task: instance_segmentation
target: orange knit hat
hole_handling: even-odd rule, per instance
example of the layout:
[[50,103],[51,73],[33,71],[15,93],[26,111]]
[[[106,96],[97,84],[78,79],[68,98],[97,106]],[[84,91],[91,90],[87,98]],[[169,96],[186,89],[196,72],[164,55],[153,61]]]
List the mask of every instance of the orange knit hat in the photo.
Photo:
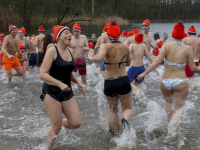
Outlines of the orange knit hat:
[[184,32],[185,26],[183,25],[183,21],[179,20],[177,24],[175,24],[172,32],[172,37],[176,39],[181,39],[185,37],[185,30]]
[[150,21],[151,20],[147,19],[141,24],[143,25],[147,25],[150,29]]
[[133,34],[139,33],[139,30],[137,28],[133,28]]
[[20,50],[22,49],[26,49],[25,48],[24,44],[20,43],[19,44],[18,46]]
[[121,33],[125,36],[127,36],[128,35],[127,30],[126,30]]
[[144,42],[143,41],[143,34],[141,33],[137,33],[134,37],[134,41],[139,44],[140,43]]
[[0,35],[0,38],[4,38],[5,36],[2,32]]
[[159,52],[160,51],[156,48],[154,49],[153,49],[152,53],[154,56],[158,56]]
[[162,47],[162,41],[158,41],[157,43],[156,41],[156,47],[157,45],[159,49],[160,48]]
[[40,27],[38,29],[39,32],[44,32],[45,30],[43,26],[41,24]]
[[19,28],[19,32],[22,32],[25,36],[26,31],[24,27],[22,26],[20,30]]
[[58,38],[64,30],[71,30],[66,26],[54,26],[53,33],[53,39],[56,44],[57,42],[57,40]]
[[108,25],[107,36],[111,39],[119,39],[121,36],[120,26],[115,22],[117,21],[111,21],[109,27]]
[[129,30],[128,33],[128,37],[133,36],[134,35],[133,31]]
[[73,27],[72,32],[77,31],[81,32],[81,28],[79,23],[75,23]]
[[15,25],[9,24],[9,25],[8,29],[10,33],[12,30],[12,29],[16,28],[17,30],[17,27]]
[[94,46],[95,45],[91,42],[89,42],[88,46],[89,48],[93,48]]
[[191,26],[189,29],[188,33],[191,34],[196,34],[196,28],[195,30],[194,26]]

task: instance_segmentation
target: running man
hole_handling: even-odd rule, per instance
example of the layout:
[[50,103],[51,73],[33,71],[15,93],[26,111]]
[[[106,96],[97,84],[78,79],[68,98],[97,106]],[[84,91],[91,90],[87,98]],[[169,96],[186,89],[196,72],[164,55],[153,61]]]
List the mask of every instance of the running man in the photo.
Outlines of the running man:
[[[17,51],[20,55],[21,53],[21,52],[18,47],[19,42],[17,38],[16,39],[17,31],[17,27],[11,24],[9,24],[9,32],[10,34],[5,37],[2,47],[2,51],[4,55],[3,58],[3,64],[5,68],[6,72],[7,81],[10,82],[11,82],[12,76],[22,76],[24,75],[22,67],[16,54]],[[13,68],[17,71],[13,73],[12,73],[12,68]]]
[[[200,49],[200,39],[196,37],[196,30],[194,26],[191,26],[189,29],[188,33],[189,35],[190,36],[183,39],[183,43],[192,47],[194,55],[194,62],[197,67],[199,66]],[[187,61],[185,69],[186,75],[189,78],[193,77],[194,74],[195,73],[190,70],[188,62]]]
[[39,35],[36,36],[35,39],[36,52],[38,53],[37,58],[37,66],[40,67],[42,63],[44,56],[44,54],[42,48],[42,42],[45,36],[44,31],[45,33],[45,30],[43,26],[41,25],[38,30],[39,34]]
[[73,54],[76,65],[76,67],[74,71],[72,72],[77,72],[78,69],[80,76],[81,74],[81,77],[83,84],[86,84],[86,76],[87,72],[86,69],[86,65],[85,52],[87,52],[89,50],[87,38],[85,35],[81,35],[80,32],[81,34],[81,28],[79,24],[77,23],[73,26],[73,30],[72,31],[74,36],[73,37],[71,41],[71,47],[73,50]]

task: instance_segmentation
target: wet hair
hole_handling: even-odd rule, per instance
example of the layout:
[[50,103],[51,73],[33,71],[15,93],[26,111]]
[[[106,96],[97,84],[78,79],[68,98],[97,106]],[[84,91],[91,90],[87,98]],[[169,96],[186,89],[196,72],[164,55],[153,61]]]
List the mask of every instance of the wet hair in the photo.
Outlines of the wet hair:
[[51,34],[46,34],[43,40],[43,50],[45,54],[46,52],[47,46],[52,43],[54,43],[53,40],[53,38]]
[[157,41],[155,40],[160,39],[160,37],[159,33],[154,33],[154,40]]

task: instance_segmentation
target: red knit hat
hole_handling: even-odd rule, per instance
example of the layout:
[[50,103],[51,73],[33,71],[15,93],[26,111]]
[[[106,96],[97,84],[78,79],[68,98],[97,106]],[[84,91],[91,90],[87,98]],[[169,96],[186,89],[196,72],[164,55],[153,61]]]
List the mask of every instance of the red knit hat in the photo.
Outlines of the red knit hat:
[[137,33],[134,37],[134,41],[139,44],[140,43],[144,42],[143,41],[143,34],[141,33]]
[[141,24],[143,25],[147,25],[150,29],[150,21],[151,20],[147,19]]
[[57,42],[57,40],[59,36],[60,36],[63,31],[67,29],[67,30],[71,30],[66,26],[55,26],[53,30],[53,39],[56,44]]
[[4,41],[0,41],[0,45],[2,46],[3,42]]
[[5,35],[1,33],[0,36],[0,38],[4,38],[5,36]]
[[133,34],[139,33],[139,30],[137,28],[133,28]]
[[26,31],[24,27],[22,26],[20,30],[18,31],[21,32],[25,35]]
[[121,36],[120,26],[115,22],[117,21],[111,21],[109,27],[108,25],[107,36],[111,39],[119,39]]
[[159,52],[160,51],[156,48],[154,49],[153,49],[152,53],[154,56],[158,56]]
[[9,24],[9,25],[8,29],[10,33],[12,30],[12,29],[16,28],[17,30],[17,27],[15,25]]
[[26,49],[25,48],[24,44],[20,43],[19,44],[18,46],[20,50],[22,49]]
[[196,28],[195,30],[194,26],[191,26],[189,29],[188,33],[191,34],[196,34]]
[[175,24],[172,32],[172,37],[176,39],[181,39],[185,37],[185,30],[184,32],[185,26],[183,25],[183,21],[179,20],[177,24]]
[[128,35],[127,30],[126,30],[121,33],[125,36],[127,36]]
[[81,32],[81,28],[79,23],[75,23],[77,24],[74,24],[72,31],[72,32],[77,31]]
[[43,26],[41,24],[40,27],[38,29],[39,32],[44,32],[45,30]]
[[88,45],[90,47],[88,48],[93,48],[94,46],[95,45],[91,42],[90,41]]
[[33,35],[30,36],[33,38],[37,37],[33,34]]
[[162,47],[162,41],[158,41],[157,43],[156,41],[156,47],[157,45],[159,49],[160,48]]
[[128,33],[128,37],[132,36],[134,34],[133,31],[129,30]]

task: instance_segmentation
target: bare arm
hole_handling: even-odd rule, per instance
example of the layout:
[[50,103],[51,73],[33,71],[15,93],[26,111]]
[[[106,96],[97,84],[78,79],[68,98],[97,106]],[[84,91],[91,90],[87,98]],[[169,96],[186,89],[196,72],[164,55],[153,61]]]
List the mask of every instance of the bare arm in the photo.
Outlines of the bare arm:
[[103,59],[107,53],[107,48],[106,50],[105,44],[102,44],[100,48],[99,53],[96,55],[95,55],[91,53],[89,53],[88,57],[91,61],[95,62],[99,62],[103,60]]
[[96,54],[98,51],[100,47],[101,37],[99,37],[95,46],[94,50],[94,54]]
[[9,56],[11,54],[7,53],[6,48],[7,50],[8,41],[8,37],[5,37],[1,50],[3,54],[9,57]]
[[150,55],[148,50],[147,49],[146,45],[144,43],[145,49],[145,53],[146,57],[150,60],[151,64],[153,61]]
[[128,49],[127,57],[126,66],[130,66],[131,63],[130,52]]

